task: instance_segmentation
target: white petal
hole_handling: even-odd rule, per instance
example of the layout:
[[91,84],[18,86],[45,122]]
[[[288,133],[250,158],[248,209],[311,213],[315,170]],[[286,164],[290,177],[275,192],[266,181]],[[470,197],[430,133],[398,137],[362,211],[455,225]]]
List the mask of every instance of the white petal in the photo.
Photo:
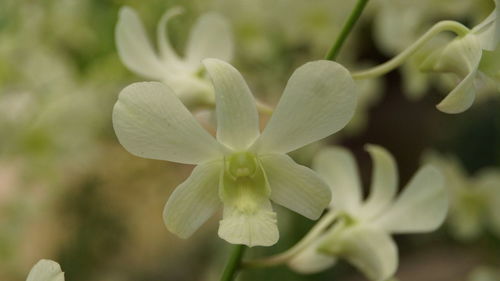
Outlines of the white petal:
[[143,82],[132,84],[122,90],[113,110],[113,126],[120,142],[130,153],[142,157],[189,164],[194,164],[222,157],[219,144],[200,125],[180,101],[170,88],[159,82]]
[[349,229],[345,231],[339,242],[341,248],[340,252],[340,256],[346,259],[366,275],[370,280],[379,281],[385,280],[393,276],[397,268],[398,260],[397,247],[390,235],[378,228],[367,226],[362,226]]
[[233,55],[233,43],[232,32],[229,23],[220,15],[213,13],[208,13],[201,16],[192,29],[187,45],[186,58],[189,64],[193,66],[201,66],[202,59],[209,58],[214,58],[229,61]]
[[312,170],[304,166],[296,164],[289,156],[282,154],[268,154],[259,157],[261,161],[271,188],[271,197],[272,201],[296,212],[310,219],[317,219],[328,205],[331,198],[331,193],[326,183]]
[[468,74],[443,100],[436,106],[439,110],[445,113],[451,114],[455,114],[463,112],[469,108],[473,103],[475,99],[475,88],[474,81],[476,77],[477,72],[473,71]]
[[157,29],[157,33],[158,47],[162,60],[166,63],[170,62],[179,64],[180,60],[177,54],[171,46],[168,34],[168,22],[174,17],[181,14],[184,10],[180,7],[175,7],[166,11],[162,16],[158,24]]
[[340,147],[332,147],[321,150],[315,158],[313,162],[313,168],[328,184],[332,192],[332,198],[330,206],[335,209],[345,211],[351,214],[353,214],[357,212],[360,206],[362,195],[360,179],[356,162],[352,154],[347,150]]
[[64,274],[61,269],[60,265],[56,262],[49,260],[42,259],[38,263],[34,265],[29,274],[26,281],[64,281]]
[[244,150],[255,141],[259,134],[259,125],[258,114],[255,101],[250,90],[241,74],[233,67],[227,63],[217,59],[207,59],[203,62],[214,84],[216,99],[217,129],[217,139],[222,143],[238,151]]
[[495,0],[495,8],[490,15],[486,18],[479,24],[472,29],[472,33],[474,33],[479,38],[481,45],[482,49],[486,50],[491,51],[495,50],[500,40],[500,20],[497,20],[497,18],[500,18],[500,6],[497,0]]
[[295,271],[301,273],[305,274],[309,274],[319,272],[324,270],[332,266],[337,262],[337,258],[331,255],[327,255],[322,253],[318,251],[318,247],[322,240],[317,240],[312,243],[306,248],[300,252],[295,256],[288,262],[288,266]]
[[408,233],[429,232],[438,228],[443,222],[446,216],[448,205],[448,199],[446,191],[444,187],[444,180],[439,170],[429,165],[421,168],[410,181],[397,200],[386,212],[374,222],[378,224],[388,231],[394,233]]
[[373,217],[378,215],[382,211],[391,203],[397,191],[398,176],[397,169],[394,158],[392,156],[387,150],[382,147],[374,145],[367,145],[366,149],[370,154],[372,158],[373,164],[372,182],[370,190],[370,194],[366,202],[363,207],[363,213],[367,216]]
[[357,95],[354,83],[348,71],[338,63],[323,60],[307,63],[296,70],[292,75],[277,106],[260,139],[256,144],[256,149],[265,152],[286,153],[333,134],[345,126],[352,117],[356,105]]
[[119,56],[123,63],[132,71],[140,75],[149,79],[160,80],[164,78],[165,74],[165,70],[160,59],[159,59],[146,35],[144,28],[139,18],[134,10],[128,7],[124,7],[120,9],[119,18],[116,28],[115,37]]
[[176,188],[166,203],[163,214],[164,221],[168,229],[173,233],[182,238],[187,238],[199,228],[217,209],[221,204],[218,194],[218,186],[222,165],[222,161],[216,161],[196,166],[189,177],[181,184]]
[[470,34],[464,37],[456,39],[449,43],[441,53],[434,67],[436,71],[455,73],[462,81],[448,94],[446,98],[437,105],[438,110],[451,114],[463,112],[471,106],[475,98],[475,87],[474,83],[481,58],[482,52],[480,44],[476,36]]
[[241,211],[237,207],[225,204],[224,209],[223,218],[220,222],[218,234],[221,238],[232,244],[243,244],[250,247],[257,246],[270,246],[276,243],[279,238],[279,234],[277,225],[276,214],[272,209],[271,204],[268,199],[257,208],[255,212],[251,213]]

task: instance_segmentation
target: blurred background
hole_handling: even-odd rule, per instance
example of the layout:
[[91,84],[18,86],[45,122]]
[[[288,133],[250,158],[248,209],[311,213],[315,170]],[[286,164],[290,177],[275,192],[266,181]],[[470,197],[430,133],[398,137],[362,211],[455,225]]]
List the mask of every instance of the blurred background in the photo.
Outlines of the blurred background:
[[[305,62],[323,58],[356,1],[340,0],[147,0],[137,1],[115,0],[0,0],[0,280],[24,281],[29,270],[40,258],[49,258],[59,262],[70,281],[131,281],[218,280],[229,246],[217,237],[219,213],[188,240],[182,240],[167,231],[162,220],[163,207],[171,191],[190,174],[191,166],[132,157],[117,141],[111,123],[112,108],[121,89],[130,83],[145,80],[126,69],[117,55],[114,33],[119,8],[125,5],[135,8],[153,41],[157,23],[164,11],[175,6],[183,6],[186,13],[173,19],[169,27],[171,40],[177,50],[183,50],[192,25],[204,12],[215,11],[225,16],[232,25],[236,52],[232,62],[242,73],[256,96],[269,105],[275,105],[291,73]],[[320,147],[329,144],[345,145],[353,151],[359,161],[365,187],[369,185],[371,162],[362,145],[368,143],[380,144],[390,150],[398,162],[402,187],[423,162],[433,162],[446,172],[452,203],[448,222],[434,234],[397,236],[401,258],[398,276],[401,280],[480,281],[500,280],[500,200],[495,201],[500,194],[500,104],[498,88],[487,83],[478,89],[478,98],[470,110],[458,115],[447,115],[436,110],[435,106],[457,82],[439,75],[418,73],[418,60],[448,37],[443,35],[403,66],[380,79],[359,82],[360,99],[356,116],[346,129],[326,140],[292,153],[296,160],[307,165]],[[472,27],[489,14],[494,7],[492,0],[371,0],[337,60],[351,70],[362,69],[383,62],[401,51],[435,22],[445,19],[457,20]],[[240,275],[240,280],[364,280],[349,264],[342,262],[325,272],[304,277],[283,266],[270,269],[249,270]],[[251,248],[247,256],[262,256],[283,251],[300,239],[314,223],[277,206],[281,237],[278,244],[269,248]]]

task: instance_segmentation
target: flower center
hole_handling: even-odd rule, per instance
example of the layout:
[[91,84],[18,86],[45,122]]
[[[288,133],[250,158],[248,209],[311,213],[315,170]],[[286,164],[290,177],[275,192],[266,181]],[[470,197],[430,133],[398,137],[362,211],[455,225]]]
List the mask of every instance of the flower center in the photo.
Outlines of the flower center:
[[236,209],[240,212],[248,214],[254,213],[259,210],[260,206],[269,200],[270,191],[264,172],[256,155],[249,152],[237,152],[225,158],[225,168],[221,178],[220,187],[219,191],[222,201]]
[[227,158],[227,165],[226,167],[227,171],[232,178],[235,179],[243,177],[254,177],[257,171],[257,167],[258,165],[256,157],[253,153],[247,152],[239,152],[232,155]]

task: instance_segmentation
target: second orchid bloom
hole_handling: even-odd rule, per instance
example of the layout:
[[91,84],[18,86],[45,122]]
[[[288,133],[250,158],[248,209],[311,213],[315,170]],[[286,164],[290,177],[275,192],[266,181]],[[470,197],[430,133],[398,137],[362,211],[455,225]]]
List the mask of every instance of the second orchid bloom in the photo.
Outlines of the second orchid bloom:
[[207,13],[200,17],[192,29],[186,47],[184,57],[179,56],[169,42],[167,25],[172,18],[182,13],[181,7],[171,8],[164,13],[157,26],[157,52],[150,42],[144,27],[135,11],[129,7],[123,7],[120,11],[119,20],[116,27],[116,42],[119,56],[124,64],[132,71],[145,78],[163,82],[169,85],[186,106],[191,109],[203,106],[212,106],[214,102],[213,90],[209,80],[203,73],[202,60],[206,58],[216,58],[228,61],[233,57],[233,40],[230,26],[223,17],[214,13]]
[[355,85],[348,71],[337,63],[329,61],[317,61],[304,64],[293,73],[276,108],[263,132],[259,132],[259,118],[254,98],[241,74],[228,63],[215,59],[205,59],[204,64],[214,86],[216,103],[217,139],[204,130],[170,87],[158,82],[135,83],[127,87],[121,92],[113,112],[113,125],[120,142],[132,154],[147,158],[197,165],[188,179],[176,188],[165,206],[164,220],[168,229],[183,238],[188,237],[223,205],[223,216],[219,228],[219,236],[230,243],[237,244],[270,246],[277,242],[279,237],[276,215],[270,201],[286,207],[310,219],[317,219],[328,205],[331,197],[328,185],[309,168],[296,164],[286,153],[328,136],[343,128],[352,117],[356,104],[356,94]]
[[[442,224],[446,216],[448,205],[448,199],[441,173],[431,165],[421,167],[397,198],[398,176],[396,164],[391,154],[379,146],[370,145],[366,147],[373,160],[373,173],[370,194],[363,203],[359,173],[353,155],[348,151],[339,147],[329,148],[322,151],[315,160],[314,168],[328,183],[334,195],[330,205],[330,211],[321,220],[337,218],[336,222],[325,230],[312,237],[307,238],[310,242],[289,259],[289,266],[298,272],[309,273],[321,271],[331,266],[340,258],[346,259],[366,275],[370,280],[381,281],[390,278],[396,272],[398,261],[398,250],[390,234],[431,232]],[[324,224],[320,221],[317,225]]]

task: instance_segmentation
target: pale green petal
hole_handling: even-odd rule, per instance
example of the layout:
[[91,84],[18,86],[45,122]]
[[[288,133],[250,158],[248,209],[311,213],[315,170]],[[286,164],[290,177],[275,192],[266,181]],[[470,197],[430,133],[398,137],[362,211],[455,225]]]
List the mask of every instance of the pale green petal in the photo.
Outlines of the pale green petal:
[[219,236],[223,239],[233,244],[243,244],[250,247],[255,246],[269,246],[275,244],[279,237],[277,225],[276,215],[272,208],[269,198],[271,191],[264,171],[258,159],[253,157],[250,153],[246,152],[233,157],[226,158],[224,171],[221,175],[219,182],[219,195],[224,204],[223,218],[220,223],[219,232]]
[[120,9],[119,18],[116,28],[115,37],[118,53],[122,62],[132,71],[148,79],[160,80],[164,78],[165,74],[165,69],[153,48],[148,38],[141,22],[135,11],[129,7],[124,7]]
[[[381,229],[367,225],[361,225],[345,229],[335,240],[325,241],[333,246],[334,252],[330,254],[337,255],[347,260],[367,276],[368,279],[376,281],[383,281],[393,276],[397,268],[398,260],[397,247],[390,235]],[[322,243],[320,249],[329,252],[329,245]]]
[[481,45],[482,49],[489,50],[487,51],[492,51],[496,49],[500,40],[500,20],[496,19],[500,17],[500,6],[497,0],[495,0],[495,8],[490,15],[486,18],[479,24],[472,29],[472,33],[473,33],[479,38]]
[[350,75],[349,71],[339,64],[335,62],[322,60],[310,62],[300,67],[293,73],[273,114],[255,147],[258,151],[267,152],[286,153],[328,136],[343,128],[352,117],[356,106],[357,94],[355,84]]
[[159,82],[143,82],[131,84],[121,91],[119,98],[113,109],[113,125],[119,141],[130,153],[141,157],[190,164],[194,164],[222,157],[221,147],[210,134],[202,128],[169,87]]
[[241,210],[235,206],[227,205],[224,206],[223,218],[220,222],[218,234],[221,238],[232,244],[241,244],[249,246],[247,247],[260,246],[270,246],[276,243],[279,238],[279,233],[277,225],[276,213],[272,209],[271,203],[267,200],[262,202],[254,212],[250,213]]
[[455,114],[463,112],[469,108],[473,103],[475,99],[475,94],[476,90],[474,84],[477,72],[473,71],[468,74],[443,100],[435,107],[444,113]]
[[365,216],[375,217],[382,211],[387,208],[393,199],[397,191],[398,175],[396,164],[394,158],[387,150],[382,147],[374,145],[367,145],[366,149],[370,154],[372,158],[373,164],[372,182],[370,190],[370,194],[366,202],[363,207],[363,212]]
[[475,93],[476,89],[474,84],[482,53],[480,44],[476,36],[470,34],[464,37],[456,39],[449,43],[441,53],[434,66],[434,71],[455,73],[462,81],[436,106],[440,111],[451,114],[460,113],[468,109],[472,104],[475,98]]
[[332,199],[330,205],[333,209],[346,211],[351,214],[357,213],[359,209],[362,197],[362,192],[359,174],[355,159],[349,151],[340,147],[330,147],[320,151],[313,161],[313,168],[326,182],[329,186],[332,192]]
[[162,60],[166,63],[179,63],[180,59],[175,51],[171,46],[168,34],[168,22],[174,17],[181,14],[184,10],[180,7],[175,7],[166,11],[162,16],[158,24],[157,29],[157,40],[158,47]]
[[64,274],[61,269],[60,265],[56,262],[49,260],[42,259],[38,263],[34,265],[29,274],[26,281],[64,281]]
[[244,150],[253,143],[259,134],[259,125],[258,114],[253,96],[244,79],[236,69],[226,62],[216,59],[207,59],[203,62],[214,84],[216,100],[217,128],[217,138],[220,142],[237,151]]
[[309,274],[319,272],[324,270],[332,266],[336,263],[337,259],[335,256],[325,254],[318,251],[319,244],[321,243],[321,238],[317,238],[319,239],[312,243],[303,250],[296,255],[288,262],[288,266],[293,270],[297,272],[305,274]]
[[228,22],[220,15],[213,13],[207,13],[200,17],[192,29],[190,35],[187,45],[186,58],[189,64],[193,66],[201,66],[202,59],[209,58],[214,58],[228,61],[232,59],[234,46],[233,45],[232,31]]
[[484,73],[490,78],[494,80],[497,84],[500,80],[500,47],[495,50],[490,52],[491,51],[483,51],[480,64],[479,66],[479,70]]
[[164,208],[163,217],[165,224],[170,231],[182,238],[187,238],[193,234],[207,219],[211,217],[221,204],[218,194],[218,186],[220,174],[223,167],[222,161],[215,161],[196,166],[188,178],[173,191]]
[[399,197],[389,209],[374,222],[390,232],[395,233],[410,233],[429,232],[438,228],[443,222],[446,216],[448,207],[448,198],[447,193],[444,187],[444,180],[441,172],[432,166],[428,165],[421,168],[410,181]]
[[290,157],[284,154],[268,154],[260,157],[266,175],[271,188],[271,197],[272,201],[296,212],[310,219],[317,219],[328,205],[331,199],[331,193],[327,184],[312,170],[304,166],[296,164]]

